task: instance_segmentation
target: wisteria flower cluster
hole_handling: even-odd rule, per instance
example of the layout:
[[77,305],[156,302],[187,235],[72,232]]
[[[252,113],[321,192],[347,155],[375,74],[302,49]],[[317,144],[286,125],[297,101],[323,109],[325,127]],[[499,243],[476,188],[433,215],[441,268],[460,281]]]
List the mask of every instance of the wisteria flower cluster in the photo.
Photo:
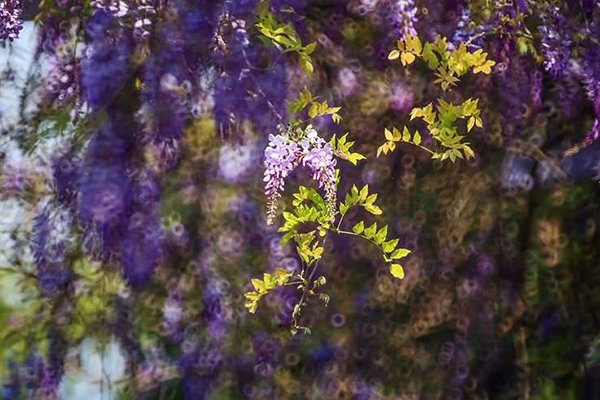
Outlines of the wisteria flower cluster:
[[554,6],[549,8],[542,16],[544,23],[539,28],[542,44],[542,50],[544,57],[543,63],[545,70],[555,77],[560,75],[565,71],[570,58],[570,48],[571,42],[566,21],[560,9]]
[[103,11],[123,21],[127,18],[133,23],[133,29],[134,37],[139,40],[145,41],[150,38],[153,21],[156,15],[156,9],[154,0],[134,0],[130,1],[116,0],[94,0],[90,3],[93,8]]
[[336,162],[331,145],[318,135],[317,131],[310,124],[305,130],[299,129],[293,130],[280,126],[280,133],[276,135],[269,135],[269,143],[265,150],[264,170],[265,192],[267,199],[267,224],[272,224],[276,215],[277,203],[283,192],[286,178],[299,165],[309,168],[312,173],[312,177],[325,192],[325,197],[331,218],[333,218],[336,210],[336,183],[335,170]]
[[402,38],[406,36],[415,36],[417,33],[415,26],[417,19],[417,8],[415,4],[415,0],[395,0],[393,2],[392,15],[396,15],[397,20],[395,22],[395,30],[398,38]]
[[22,27],[22,7],[21,0],[4,0],[0,6],[0,40],[6,40],[13,41],[18,37]]

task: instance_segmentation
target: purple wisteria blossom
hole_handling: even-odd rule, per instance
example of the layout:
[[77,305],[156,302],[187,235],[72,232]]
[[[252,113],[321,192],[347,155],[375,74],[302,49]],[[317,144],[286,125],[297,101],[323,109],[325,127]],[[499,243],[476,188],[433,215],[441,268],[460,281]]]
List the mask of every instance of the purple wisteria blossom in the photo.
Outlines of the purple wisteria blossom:
[[483,26],[478,26],[474,28],[469,26],[469,23],[472,19],[471,13],[469,7],[464,7],[461,11],[460,18],[456,26],[456,29],[450,43],[457,49],[460,43],[464,43],[470,48],[481,48],[481,40],[474,39],[479,35],[487,28]]
[[[595,115],[600,115],[600,51],[598,51],[598,47],[593,40],[589,40],[585,47],[582,57],[581,71],[583,79],[583,83],[588,99],[592,102]],[[597,37],[598,29],[594,26],[591,37]]]
[[76,59],[66,59],[56,56],[54,56],[51,62],[51,67],[46,82],[46,91],[45,96],[49,102],[56,101],[56,104],[62,106],[67,104],[72,100],[79,101],[79,95],[80,91],[79,84],[80,60]]
[[267,224],[272,224],[274,219],[277,207],[277,201],[281,196],[285,183],[285,179],[296,167],[299,163],[299,157],[301,153],[300,146],[291,140],[287,134],[281,135],[269,135],[270,142],[265,151],[265,159],[264,163],[265,167],[264,179],[265,183],[265,193],[267,197]]
[[127,18],[133,24],[133,28],[134,37],[138,40],[148,40],[150,37],[150,33],[153,23],[153,19],[157,11],[153,0],[132,0],[128,1],[114,0],[93,0],[91,3],[92,7],[101,10],[114,17],[120,20],[123,24]]
[[300,164],[310,169],[314,180],[318,182],[319,187],[324,189],[329,213],[331,217],[335,211],[336,194],[335,189],[335,169],[336,161],[333,155],[333,150],[328,142],[318,136],[315,130],[309,127],[302,138],[295,141],[287,132],[276,135],[270,135],[270,141],[265,151],[265,170],[264,177],[267,200],[267,224],[272,224],[277,208],[277,200],[281,197],[285,182],[285,178]]
[[17,38],[22,27],[22,5],[20,0],[4,0],[0,5],[0,40],[7,40],[12,41]]
[[545,59],[543,63],[545,70],[550,73],[553,77],[557,77],[561,76],[568,64],[570,56],[570,51],[569,47],[571,42],[565,19],[558,7],[550,7],[548,13],[542,15],[543,23],[539,29],[542,39],[542,50]]
[[325,190],[325,198],[328,208],[329,215],[334,216],[336,199],[335,182],[335,169],[336,161],[333,154],[333,150],[330,144],[320,137],[314,129],[309,129],[307,134],[309,146],[305,147],[303,142],[303,147],[306,153],[302,160],[302,164],[310,168],[313,174],[313,179],[318,182],[318,187]]
[[413,36],[417,35],[415,24],[417,21],[417,8],[414,0],[397,0],[391,5],[397,17],[394,22],[395,33],[400,38],[407,36],[405,35]]

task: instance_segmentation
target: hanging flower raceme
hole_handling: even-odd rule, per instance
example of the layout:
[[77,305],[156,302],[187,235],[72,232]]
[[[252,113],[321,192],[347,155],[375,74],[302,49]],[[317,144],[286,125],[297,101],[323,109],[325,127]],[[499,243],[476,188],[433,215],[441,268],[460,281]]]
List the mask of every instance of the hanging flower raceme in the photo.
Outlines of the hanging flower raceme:
[[[336,161],[333,154],[333,150],[330,144],[320,137],[314,129],[310,128],[307,133],[308,140],[302,142],[305,153],[302,159],[302,164],[310,168],[313,174],[313,179],[318,182],[318,187],[325,190],[325,198],[328,208],[329,215],[333,219],[335,211],[336,198],[335,177],[335,169]],[[304,143],[308,143],[308,146],[305,147]]]
[[415,24],[418,21],[416,16],[417,10],[414,0],[398,0],[395,2],[395,6],[398,12],[399,17],[397,21],[396,29],[397,33],[400,38],[406,37],[406,35],[413,36],[417,35]]
[[281,197],[285,182],[285,178],[294,170],[299,163],[299,154],[301,154],[300,148],[297,143],[291,140],[287,134],[280,134],[278,135],[270,135],[270,140],[269,145],[265,150],[265,159],[264,163],[265,167],[264,179],[265,183],[265,193],[267,197],[267,224],[272,224],[277,208],[277,200]]
[[20,0],[3,0],[0,4],[0,40],[7,40],[12,41],[17,38],[22,27],[22,5]]
[[570,56],[570,51],[569,47],[572,41],[569,38],[569,34],[564,17],[558,7],[551,7],[548,14],[542,16],[544,23],[539,29],[542,39],[542,50],[545,59],[543,63],[545,70],[555,77],[561,76],[568,64]]
[[51,67],[46,82],[45,98],[50,102],[55,101],[57,105],[64,106],[72,100],[79,104],[79,83],[80,59],[64,59],[55,55],[51,62]]
[[265,187],[265,193],[267,197],[267,224],[272,224],[277,208],[277,201],[282,195],[286,177],[300,164],[311,169],[313,179],[318,182],[319,187],[324,189],[329,214],[333,218],[335,211],[336,198],[335,179],[335,167],[336,163],[331,145],[319,136],[310,125],[300,136],[292,136],[289,131],[282,131],[279,135],[269,135],[269,144],[265,151],[265,171],[264,175]]
[[58,295],[70,285],[73,274],[63,265],[72,244],[70,234],[73,222],[72,217],[67,209],[52,204],[46,199],[40,203],[40,209],[34,217],[31,241],[31,247],[37,271],[37,280],[42,294],[47,297],[53,297]]
[[[595,115],[600,115],[600,52],[597,45],[593,40],[589,40],[585,45],[582,55],[582,68],[583,82],[585,90],[589,100],[592,102]],[[598,29],[595,27],[592,31],[591,37],[597,37]]]

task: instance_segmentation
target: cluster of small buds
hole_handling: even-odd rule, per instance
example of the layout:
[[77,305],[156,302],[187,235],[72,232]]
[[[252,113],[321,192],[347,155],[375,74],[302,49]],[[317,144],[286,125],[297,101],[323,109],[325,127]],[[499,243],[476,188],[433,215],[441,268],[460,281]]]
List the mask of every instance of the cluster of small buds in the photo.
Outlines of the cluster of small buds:
[[51,99],[56,101],[60,106],[67,104],[71,100],[75,99],[77,101],[79,98],[79,84],[80,60],[77,59],[63,60],[57,57],[54,62],[53,68],[49,75],[46,85],[48,91],[48,95]]
[[542,50],[545,59],[543,63],[545,70],[555,77],[561,76],[565,69],[567,68],[570,57],[570,51],[569,47],[571,42],[564,17],[558,7],[550,7],[548,14],[542,15],[543,24],[538,28],[542,38]]
[[135,0],[128,3],[120,0],[93,0],[90,5],[97,9],[102,10],[116,18],[130,17],[133,21],[133,32],[134,36],[137,40],[144,41],[148,40],[151,34],[150,32],[152,25],[152,18],[156,13],[156,8],[153,3],[153,0]]
[[453,37],[452,43],[455,45],[462,42],[466,42],[468,36],[467,29],[467,25],[471,18],[471,14],[469,9],[470,8],[466,7],[461,10],[461,15],[456,27]]
[[118,0],[94,0],[90,3],[91,7],[104,11],[109,14],[113,16],[118,18],[123,17],[127,15],[129,11],[129,6],[125,2]]
[[235,30],[235,34],[237,38],[242,46],[242,47],[246,47],[250,44],[249,40],[248,35],[246,28],[246,21],[241,19],[234,19],[231,23],[233,29]]
[[0,4],[0,40],[7,40],[12,41],[17,38],[22,27],[22,5],[20,0],[3,0]]
[[330,144],[320,137],[310,125],[299,138],[291,137],[289,132],[283,130],[279,135],[269,135],[270,142],[265,151],[265,168],[264,177],[267,200],[267,225],[272,224],[277,208],[277,200],[281,197],[284,187],[286,177],[300,164],[309,168],[312,172],[314,180],[318,182],[319,188],[325,189],[325,198],[327,202],[329,214],[333,217],[336,205],[335,172],[336,161]]
[[152,18],[156,13],[156,9],[153,3],[153,0],[138,0],[136,6],[132,11],[133,17],[135,21],[133,26],[134,28],[134,37],[138,40],[146,41],[151,37]]
[[468,43],[470,48],[480,48],[479,43],[476,44],[471,42],[471,39],[479,33],[480,27],[477,32],[470,29],[468,25],[472,18],[469,7],[464,7],[461,12],[461,15],[456,27],[454,34],[450,43],[453,47],[457,48],[461,43]]

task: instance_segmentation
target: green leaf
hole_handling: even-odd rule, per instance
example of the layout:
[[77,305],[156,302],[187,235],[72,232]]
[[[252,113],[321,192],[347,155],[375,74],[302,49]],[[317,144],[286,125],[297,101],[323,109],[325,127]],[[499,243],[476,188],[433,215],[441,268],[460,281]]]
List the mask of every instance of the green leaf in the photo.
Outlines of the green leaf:
[[317,43],[315,42],[309,44],[304,47],[304,52],[308,55],[309,55],[315,51]]
[[422,44],[418,36],[415,35],[410,37],[406,39],[406,47],[417,55],[420,55],[422,50]]
[[276,281],[279,286],[285,285],[288,281],[292,274],[291,273],[287,273],[283,268],[277,268],[274,272],[274,277]]
[[382,249],[385,253],[389,253],[393,252],[399,241],[399,239],[393,239],[388,241],[387,241],[382,245]]
[[475,117],[471,116],[468,121],[467,126],[467,131],[470,132],[474,126],[475,124]]
[[400,279],[400,280],[404,278],[404,272],[403,267],[399,264],[391,264],[390,268],[390,272],[395,278]]
[[381,215],[382,213],[382,211],[380,207],[373,205],[367,204],[364,206],[365,210],[374,215]]
[[403,130],[402,139],[402,141],[407,142],[409,142],[411,137],[411,135],[407,127],[405,126]]
[[300,65],[300,66],[308,76],[312,76],[314,69],[310,57],[303,54],[301,54],[299,59]]
[[394,138],[392,133],[389,129],[385,128],[384,131],[384,135],[387,140],[392,141]]
[[368,194],[368,185],[365,185],[361,190],[359,194],[359,202],[365,202],[367,198]]
[[318,103],[312,103],[312,104],[308,111],[308,115],[310,118],[314,118],[318,115],[319,109]]
[[345,215],[349,208],[349,206],[344,203],[340,204],[340,213],[342,216]]
[[368,196],[365,201],[365,205],[373,205],[376,200],[378,196],[376,193],[373,193]]
[[390,52],[388,56],[388,60],[394,60],[399,58],[400,54],[399,50],[395,49]]
[[419,132],[417,131],[415,131],[415,133],[413,137],[413,143],[416,145],[420,145],[421,143],[421,136]]
[[274,288],[276,286],[276,282],[274,277],[271,274],[265,273],[263,275],[263,280],[265,288],[267,291]]
[[400,259],[405,257],[411,253],[411,250],[402,248],[398,248],[400,249],[396,249],[390,256],[391,259]]
[[415,55],[409,52],[402,52],[401,55],[401,62],[403,66],[409,65],[413,63],[415,60]]
[[321,258],[324,250],[324,248],[319,246],[315,246],[317,247],[314,247],[312,252],[313,254],[314,259],[316,260]]
[[359,223],[355,224],[353,228],[352,227],[353,232],[357,234],[361,234],[364,230],[364,221],[360,221]]
[[439,62],[438,58],[434,52],[433,49],[433,45],[429,43],[425,43],[424,47],[423,48],[422,56],[425,61],[427,64],[429,69],[434,70],[438,68]]
[[257,292],[265,292],[266,290],[265,286],[262,280],[254,278],[253,279],[252,277],[251,282]]
[[384,242],[387,237],[388,230],[388,226],[386,225],[380,229],[375,236],[374,239],[375,242],[380,245]]
[[377,229],[377,225],[378,224],[374,223],[372,225],[368,227],[364,230],[363,235],[369,239],[373,239],[374,235],[375,236]]
[[366,157],[359,153],[351,153],[349,154],[348,155],[348,161],[352,163],[353,165],[357,165],[357,162],[360,160],[366,159]]

